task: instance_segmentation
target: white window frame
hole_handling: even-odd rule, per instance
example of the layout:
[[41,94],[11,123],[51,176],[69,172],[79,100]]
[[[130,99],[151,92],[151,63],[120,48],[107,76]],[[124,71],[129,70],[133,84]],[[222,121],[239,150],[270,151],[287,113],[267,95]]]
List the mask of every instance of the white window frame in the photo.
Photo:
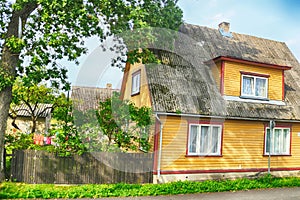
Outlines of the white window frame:
[[133,95],[138,94],[140,91],[141,74],[141,70],[137,71],[132,74],[132,80],[131,95]]
[[[222,125],[206,124],[190,124],[189,127],[187,150],[187,155],[192,156],[221,156],[222,135]],[[201,152],[201,145],[203,138],[201,138],[202,134],[201,133],[202,127],[208,127],[209,134],[210,140],[212,136],[212,131],[214,127],[218,127],[217,152],[210,152],[206,150],[205,152]],[[196,141],[196,151],[194,152],[193,153],[191,147],[192,139],[191,134],[192,126],[198,127],[198,129]],[[213,147],[209,146],[208,148],[211,148],[211,151]]]
[[[259,76],[250,75],[242,74],[241,87],[241,96],[244,97],[258,98],[263,99],[267,99],[268,97],[268,78]],[[256,83],[257,79],[261,79],[266,80],[266,85],[265,92],[264,96],[259,96],[255,95]],[[254,83],[253,94],[245,94],[244,91],[244,77],[252,78],[254,79]]]
[[[271,155],[290,155],[291,141],[291,129],[288,127],[275,127],[273,131],[273,132],[271,140]],[[265,155],[269,155],[269,145],[267,145],[268,139],[268,131],[270,131],[270,127],[266,127],[265,132],[265,137],[264,148],[265,146],[264,153]],[[278,136],[280,140],[277,140],[274,138],[277,133],[276,134],[276,130],[281,130],[280,135]],[[284,141],[284,130],[288,130],[288,134],[286,137],[286,141]],[[278,147],[279,144],[279,149]],[[285,152],[284,150],[285,147]],[[277,151],[276,149],[277,147]]]

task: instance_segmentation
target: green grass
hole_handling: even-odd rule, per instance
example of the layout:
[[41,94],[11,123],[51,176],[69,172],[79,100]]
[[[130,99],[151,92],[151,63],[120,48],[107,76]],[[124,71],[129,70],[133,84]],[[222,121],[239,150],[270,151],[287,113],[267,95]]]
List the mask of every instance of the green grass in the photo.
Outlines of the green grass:
[[245,190],[268,188],[289,187],[300,187],[300,178],[292,177],[284,178],[272,177],[267,175],[263,177],[255,179],[246,179],[226,180],[214,181],[210,180],[201,182],[181,181],[163,184],[111,184],[91,185],[93,184],[83,185],[62,186],[51,184],[28,184],[7,182],[0,184],[0,199],[11,198],[41,198],[45,199],[52,198],[96,198],[105,197],[128,196],[145,196],[168,195],[195,193],[214,192]]

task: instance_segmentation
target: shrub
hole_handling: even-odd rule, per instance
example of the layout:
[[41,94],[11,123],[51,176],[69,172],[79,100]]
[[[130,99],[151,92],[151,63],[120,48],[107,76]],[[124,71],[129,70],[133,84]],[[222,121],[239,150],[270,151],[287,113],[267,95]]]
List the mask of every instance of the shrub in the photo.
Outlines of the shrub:
[[163,184],[126,184],[122,183],[116,184],[86,185],[61,186],[50,184],[35,185],[20,183],[14,183],[8,182],[0,184],[0,199],[11,198],[41,198],[45,199],[50,198],[95,198],[106,197],[129,196],[145,196],[170,195],[196,193],[211,192],[232,191],[243,190],[269,188],[286,187],[293,187],[300,186],[300,178],[293,177],[283,178],[275,177],[268,175],[255,179],[245,179],[247,178],[232,180],[223,180],[215,181],[209,180],[201,182],[182,181]]

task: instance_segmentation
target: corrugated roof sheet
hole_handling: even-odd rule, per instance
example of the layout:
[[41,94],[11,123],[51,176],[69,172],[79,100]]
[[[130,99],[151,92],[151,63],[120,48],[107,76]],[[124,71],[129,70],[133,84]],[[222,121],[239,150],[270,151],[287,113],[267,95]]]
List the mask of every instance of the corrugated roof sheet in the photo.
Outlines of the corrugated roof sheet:
[[[172,51],[158,50],[153,50],[162,60],[166,60],[165,64],[157,65],[151,64],[146,66],[146,70],[152,99],[153,110],[160,112],[177,112],[215,116],[269,119],[296,120],[300,120],[300,65],[285,43],[256,37],[248,35],[233,33],[233,38],[223,37],[217,29],[187,24],[183,24],[180,29],[180,32],[175,41],[175,47]],[[291,66],[293,69],[285,71],[285,101],[286,105],[277,105],[224,100],[217,88],[217,87],[212,75],[211,68],[204,64],[207,61],[220,56],[224,56],[251,61],[284,66]]]
[[[39,115],[39,117],[46,118],[48,116],[50,116],[52,109],[52,104],[47,104],[39,103],[38,105],[37,103],[37,108],[33,110],[35,110],[35,115]],[[14,106],[13,109],[16,112],[17,116],[22,117],[31,117],[31,113],[30,110],[28,106],[24,104],[20,104],[22,105]],[[34,105],[31,106],[34,108]]]
[[241,59],[252,61],[285,66],[293,66],[295,63],[295,58],[289,49],[284,42],[282,42],[266,39],[244,34],[232,32],[233,38],[224,37],[220,34],[218,30],[202,26],[198,26],[189,24],[183,24],[180,29],[180,32],[186,35],[196,41],[203,43],[203,48],[209,53],[211,58],[215,58],[221,56],[226,56]]

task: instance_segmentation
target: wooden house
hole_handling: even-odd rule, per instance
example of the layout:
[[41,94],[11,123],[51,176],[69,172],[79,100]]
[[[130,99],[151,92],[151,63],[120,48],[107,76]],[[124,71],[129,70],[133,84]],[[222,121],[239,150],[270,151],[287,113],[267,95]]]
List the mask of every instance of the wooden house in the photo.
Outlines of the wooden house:
[[20,132],[28,134],[30,134],[32,130],[33,122],[32,117],[36,117],[36,129],[35,133],[41,134],[45,134],[49,130],[50,126],[52,107],[52,104],[48,104],[40,103],[35,106],[37,106],[34,110],[34,112],[30,110],[28,106],[24,104],[19,105],[15,106],[10,109],[9,117],[7,123],[7,129],[8,133]]
[[119,89],[114,89],[112,88],[112,84],[108,83],[105,88],[94,87],[80,86],[72,86],[72,90],[71,97],[73,101],[74,106],[73,104],[75,110],[81,111],[83,112],[94,109],[97,109],[100,101],[104,101],[112,96],[113,92],[119,92]]
[[[139,106],[145,105],[151,107],[156,117],[154,132],[154,182],[166,182],[180,180],[197,180],[241,177],[246,176],[254,176],[263,172],[267,172],[269,168],[269,151],[270,153],[270,172],[276,175],[300,175],[300,65],[285,43],[243,34],[236,33],[229,30],[229,23],[224,22],[216,29],[188,24],[183,24],[174,42],[175,48],[171,50],[153,48],[153,52],[161,59],[161,64],[126,64],[121,92],[124,99],[129,99]],[[270,135],[270,123],[274,119],[275,127]]]

